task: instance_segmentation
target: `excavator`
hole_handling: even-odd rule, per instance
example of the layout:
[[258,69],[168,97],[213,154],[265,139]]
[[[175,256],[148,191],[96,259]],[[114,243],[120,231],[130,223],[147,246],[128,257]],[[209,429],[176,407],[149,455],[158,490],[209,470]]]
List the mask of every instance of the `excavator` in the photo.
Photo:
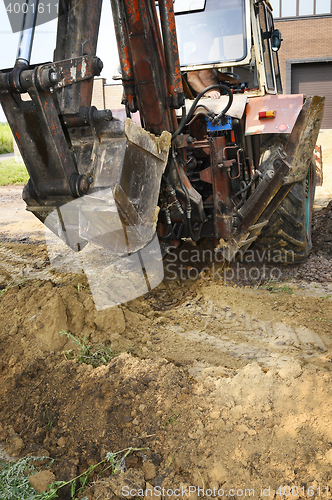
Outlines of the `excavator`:
[[[271,4],[264,0],[111,0],[120,65],[126,119],[122,121],[114,117],[111,110],[91,106],[94,77],[100,75],[104,64],[96,55],[102,0],[61,0],[58,4],[58,29],[53,61],[30,65],[30,57],[40,0],[27,0],[17,57],[14,68],[0,70],[0,100],[30,177],[22,195],[28,209],[71,248],[80,251],[89,242],[111,249],[118,255],[135,252],[145,247],[157,233],[160,244],[165,250],[176,247],[185,239],[198,240],[209,237],[228,262],[244,253],[252,246],[283,254],[285,264],[306,260],[311,248],[310,226],[315,183],[315,168],[313,154],[323,114],[324,96],[283,95],[278,58],[282,34],[274,28]],[[190,74],[210,69],[219,81],[197,93],[190,84]],[[212,99],[206,96],[212,88],[219,91],[220,99]],[[131,118],[139,115],[139,123]]]

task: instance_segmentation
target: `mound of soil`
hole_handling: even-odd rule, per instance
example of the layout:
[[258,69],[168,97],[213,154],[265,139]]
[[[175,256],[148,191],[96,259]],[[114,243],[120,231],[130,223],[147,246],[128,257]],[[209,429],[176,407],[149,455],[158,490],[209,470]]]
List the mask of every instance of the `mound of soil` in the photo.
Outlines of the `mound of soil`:
[[328,205],[313,215],[312,239],[313,245],[313,252],[331,258],[332,254],[332,200]]
[[[213,490],[204,496],[233,496],[240,499],[246,489],[253,489],[256,497],[262,496],[261,488],[266,489],[271,499],[286,486],[316,489],[331,486],[332,440],[331,430],[332,382],[331,370],[332,348],[330,335],[332,319],[331,299],[327,296],[314,296],[295,285],[283,291],[281,283],[272,290],[242,288],[215,280],[211,271],[197,280],[167,281],[145,296],[124,305],[96,312],[85,276],[49,274],[48,279],[32,278],[6,290],[0,299],[0,340],[2,348],[0,362],[0,442],[10,456],[17,457],[29,454],[56,458],[52,470],[57,480],[68,480],[100,460],[109,452],[131,447],[141,449],[126,458],[124,473],[112,478],[106,476],[84,491],[84,495],[92,500],[122,497],[149,489],[158,497],[158,488],[167,496],[186,498],[191,485],[191,498],[198,498],[198,488]],[[95,368],[68,358],[67,352],[78,348],[62,331],[69,332],[92,345],[104,343],[120,354],[109,364]],[[60,491],[60,498],[70,498],[68,490]],[[25,249],[33,254],[37,247]]]
[[[49,456],[55,459],[52,471],[56,480],[68,480],[104,458],[106,454],[131,447],[138,450],[128,456],[122,466],[124,472],[115,476],[91,477],[92,483],[81,496],[97,500],[150,496],[154,498],[245,497],[285,499],[326,496],[327,488],[332,488],[332,442],[331,419],[332,395],[332,351],[331,262],[332,203],[314,215],[312,256],[302,265],[285,267],[278,263],[233,262],[230,266],[203,256],[214,250],[209,244],[193,246],[187,243],[164,260],[165,279],[159,286],[143,297],[113,308],[97,311],[85,275],[58,274],[51,269],[45,245],[31,236],[3,234],[0,246],[0,451],[15,459],[26,455]],[[110,363],[96,368],[78,361],[80,348],[65,332],[92,346],[105,344],[116,356]],[[67,488],[58,493],[63,500],[71,497]]]

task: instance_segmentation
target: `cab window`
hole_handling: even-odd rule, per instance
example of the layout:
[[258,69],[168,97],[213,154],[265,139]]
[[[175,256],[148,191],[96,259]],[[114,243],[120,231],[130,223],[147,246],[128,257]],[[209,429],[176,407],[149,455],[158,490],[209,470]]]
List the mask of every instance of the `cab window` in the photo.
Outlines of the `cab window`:
[[176,16],[176,25],[180,57],[180,63],[182,66],[217,63],[242,61],[247,55],[247,50],[244,0],[228,0],[224,1],[216,0],[206,0],[205,6],[204,10],[197,11],[179,12],[176,7],[179,0],[175,0],[174,8]]

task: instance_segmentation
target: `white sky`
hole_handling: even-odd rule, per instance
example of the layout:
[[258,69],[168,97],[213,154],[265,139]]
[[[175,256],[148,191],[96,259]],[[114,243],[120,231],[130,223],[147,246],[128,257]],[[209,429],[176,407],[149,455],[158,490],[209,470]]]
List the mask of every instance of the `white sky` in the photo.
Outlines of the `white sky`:
[[[104,68],[100,76],[106,78],[108,83],[112,83],[112,76],[117,65],[118,55],[116,44],[110,2],[104,0],[97,51],[97,56],[100,57],[104,64]],[[0,0],[0,69],[10,68],[14,65],[17,53],[19,33],[13,34],[9,22],[3,1]],[[53,51],[55,47],[56,31],[57,21],[53,20],[36,28],[31,60],[32,64],[47,62],[53,60]],[[0,121],[7,121],[0,104]]]

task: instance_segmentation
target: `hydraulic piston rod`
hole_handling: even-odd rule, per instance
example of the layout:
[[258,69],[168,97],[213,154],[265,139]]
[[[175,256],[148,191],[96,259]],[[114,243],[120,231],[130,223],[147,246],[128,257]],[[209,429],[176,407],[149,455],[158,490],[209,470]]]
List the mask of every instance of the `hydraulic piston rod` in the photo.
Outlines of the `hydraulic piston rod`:
[[17,55],[15,66],[28,66],[30,62],[32,47],[37,16],[39,0],[26,0],[25,4],[26,6],[26,10],[24,14]]

